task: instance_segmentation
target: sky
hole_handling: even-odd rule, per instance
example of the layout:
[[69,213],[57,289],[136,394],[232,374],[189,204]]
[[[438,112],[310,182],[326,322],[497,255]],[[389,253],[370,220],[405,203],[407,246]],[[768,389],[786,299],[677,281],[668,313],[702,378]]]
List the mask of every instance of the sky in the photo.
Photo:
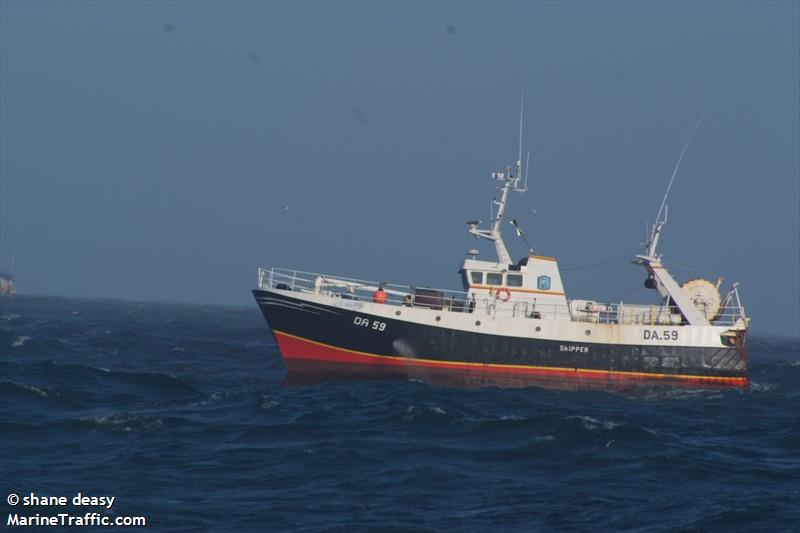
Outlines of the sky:
[[[19,293],[250,305],[258,266],[273,266],[383,281],[459,289],[457,272],[468,248],[480,247],[482,260],[493,258],[493,246],[468,235],[465,220],[487,219],[495,185],[488,175],[517,159],[520,97],[525,96],[523,145],[531,154],[528,194],[511,196],[506,217],[518,219],[536,253],[559,259],[568,296],[603,301],[653,301],[654,294],[641,289],[645,271],[628,261],[642,249],[647,223],[652,223],[682,147],[699,117],[704,117],[681,164],[669,198],[669,217],[659,247],[678,282],[698,277],[738,283],[754,331],[800,336],[800,15],[798,2],[333,3],[223,2],[20,2],[0,1],[0,263],[14,272]],[[527,248],[508,226],[505,239],[514,258],[524,256]]]

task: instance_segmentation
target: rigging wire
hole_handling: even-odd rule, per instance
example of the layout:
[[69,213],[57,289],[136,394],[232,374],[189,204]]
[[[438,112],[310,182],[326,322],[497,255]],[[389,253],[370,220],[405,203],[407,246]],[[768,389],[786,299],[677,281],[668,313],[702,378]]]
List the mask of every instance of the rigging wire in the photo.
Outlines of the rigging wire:
[[635,253],[626,253],[626,254],[601,262],[574,267],[566,268],[559,269],[563,272],[571,271],[580,270],[601,266],[617,262],[624,259],[629,258],[635,255]]
[[626,297],[631,294],[640,289],[642,289],[642,285],[637,285],[637,286],[631,289],[625,293],[618,297],[610,301],[615,302],[620,302]]
[[664,261],[663,263],[671,267],[676,267],[683,270],[693,272],[700,272],[700,270],[696,268],[684,265],[671,261],[667,262],[668,261]]
[[749,339],[754,341],[761,346],[769,351],[774,355],[781,357],[782,357],[782,355],[763,342],[754,337],[752,334],[748,334]]

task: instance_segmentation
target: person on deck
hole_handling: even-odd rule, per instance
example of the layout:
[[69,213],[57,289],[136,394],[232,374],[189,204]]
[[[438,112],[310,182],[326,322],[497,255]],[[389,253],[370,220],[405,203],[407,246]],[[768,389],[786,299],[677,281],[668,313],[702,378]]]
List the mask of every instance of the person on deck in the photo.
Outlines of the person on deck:
[[373,294],[373,301],[376,303],[382,304],[386,303],[388,296],[384,290],[382,284]]

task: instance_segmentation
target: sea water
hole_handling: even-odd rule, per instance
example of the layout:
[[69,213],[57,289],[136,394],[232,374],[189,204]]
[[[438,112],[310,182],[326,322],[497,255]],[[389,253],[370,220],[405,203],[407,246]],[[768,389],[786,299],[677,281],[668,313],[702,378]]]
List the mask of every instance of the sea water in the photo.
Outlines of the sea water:
[[[256,304],[242,308],[20,296],[0,301],[0,486],[6,527],[10,516],[51,516],[60,512],[85,520],[143,516],[150,531],[351,531],[598,530],[797,531],[800,527],[800,351],[798,339],[768,337],[749,344],[752,386],[747,390],[687,391],[661,388],[631,397],[616,393],[551,391],[540,389],[449,389],[412,381],[370,381],[282,387],[285,367]],[[68,505],[54,509],[33,498],[67,498]]]

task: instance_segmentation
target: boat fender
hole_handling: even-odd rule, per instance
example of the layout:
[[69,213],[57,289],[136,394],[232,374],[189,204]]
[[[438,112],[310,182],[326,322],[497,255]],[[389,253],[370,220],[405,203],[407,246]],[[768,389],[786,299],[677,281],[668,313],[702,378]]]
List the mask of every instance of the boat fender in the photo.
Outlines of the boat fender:
[[509,301],[511,297],[511,294],[509,290],[505,288],[500,288],[497,292],[495,296],[496,299],[504,303]]

